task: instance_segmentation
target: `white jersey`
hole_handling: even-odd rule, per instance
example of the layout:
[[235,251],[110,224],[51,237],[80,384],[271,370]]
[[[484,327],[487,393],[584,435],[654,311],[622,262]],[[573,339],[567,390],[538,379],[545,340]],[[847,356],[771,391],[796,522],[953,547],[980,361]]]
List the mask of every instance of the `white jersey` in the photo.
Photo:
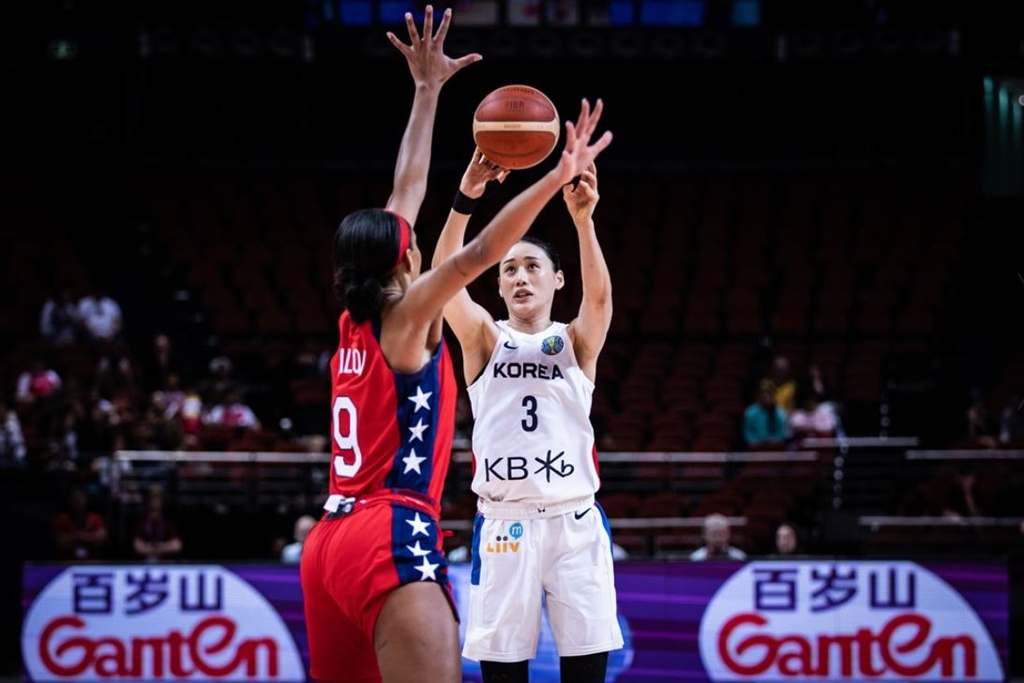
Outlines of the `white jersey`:
[[474,419],[472,442],[474,469],[472,489],[479,497],[478,507],[485,515],[517,518],[557,513],[562,507],[586,507],[600,486],[593,428],[589,418],[594,385],[577,363],[565,323],[554,323],[542,332],[527,334],[512,329],[506,321],[498,321],[499,336],[491,355],[481,374],[468,388]]

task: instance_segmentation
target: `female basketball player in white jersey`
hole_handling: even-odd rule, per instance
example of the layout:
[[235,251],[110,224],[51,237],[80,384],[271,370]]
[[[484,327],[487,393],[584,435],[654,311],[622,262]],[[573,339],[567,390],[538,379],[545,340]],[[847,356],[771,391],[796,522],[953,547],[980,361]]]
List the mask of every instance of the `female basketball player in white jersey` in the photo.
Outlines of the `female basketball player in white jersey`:
[[[505,319],[498,320],[471,299],[465,288],[445,306],[444,315],[462,347],[463,367],[475,422],[472,437],[474,464],[473,491],[479,496],[472,548],[471,586],[463,655],[480,662],[485,683],[527,683],[529,661],[536,656],[543,604],[558,648],[562,683],[604,683],[609,652],[624,645],[617,617],[610,532],[604,513],[594,498],[600,484],[594,433],[589,418],[598,357],[605,341],[612,314],[611,281],[591,218],[599,198],[595,165],[590,165],[576,184],[563,186],[563,197],[578,234],[583,294],[579,315],[568,323],[551,320],[553,296],[565,284],[557,253],[550,245],[527,236],[510,249],[499,264],[498,289],[507,307]],[[492,167],[477,151],[464,177],[433,257],[436,264],[462,247],[471,210],[485,189],[485,169]]]

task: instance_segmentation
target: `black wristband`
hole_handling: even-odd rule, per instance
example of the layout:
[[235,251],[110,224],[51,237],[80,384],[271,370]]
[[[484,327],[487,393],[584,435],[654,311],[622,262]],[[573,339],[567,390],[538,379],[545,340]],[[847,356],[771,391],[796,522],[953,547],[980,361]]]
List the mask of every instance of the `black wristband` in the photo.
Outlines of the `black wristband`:
[[458,213],[466,215],[471,215],[474,210],[479,203],[480,198],[471,198],[464,194],[461,190],[457,189],[452,206],[452,210]]

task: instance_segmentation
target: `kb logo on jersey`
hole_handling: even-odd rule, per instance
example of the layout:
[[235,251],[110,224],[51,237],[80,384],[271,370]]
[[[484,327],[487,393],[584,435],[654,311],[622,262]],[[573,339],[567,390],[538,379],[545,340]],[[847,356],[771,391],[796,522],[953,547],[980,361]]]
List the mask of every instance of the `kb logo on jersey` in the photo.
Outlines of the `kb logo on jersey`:
[[564,340],[558,335],[545,338],[542,342],[541,349],[543,353],[550,356],[557,355],[564,347]]

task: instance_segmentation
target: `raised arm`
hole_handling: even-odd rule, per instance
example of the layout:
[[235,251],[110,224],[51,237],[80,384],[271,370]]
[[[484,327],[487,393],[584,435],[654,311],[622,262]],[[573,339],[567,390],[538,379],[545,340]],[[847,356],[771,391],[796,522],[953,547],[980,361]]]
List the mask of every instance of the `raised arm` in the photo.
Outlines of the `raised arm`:
[[411,13],[405,13],[405,20],[411,44],[406,45],[390,32],[385,35],[406,59],[416,88],[409,119],[399,149],[393,180],[393,190],[385,207],[404,217],[411,225],[415,223],[425,195],[431,155],[431,147],[439,95],[442,86],[453,75],[467,65],[483,59],[479,53],[472,53],[456,59],[445,56],[443,49],[452,14],[451,8],[446,9],[435,34],[433,25],[433,6],[426,5],[422,37],[418,32]]
[[603,109],[603,102],[598,100],[592,112],[588,100],[583,100],[579,117],[576,123],[566,122],[565,147],[556,166],[509,202],[472,241],[441,262],[433,269],[414,281],[399,303],[408,325],[415,326],[428,324],[460,290],[490,267],[498,262],[511,246],[521,239],[541,211],[562,186],[589,166],[612,141],[612,134],[607,130],[597,141],[591,142]]
[[[435,269],[464,246],[465,233],[473,208],[483,195],[489,181],[503,182],[509,171],[490,162],[477,147],[462,177],[453,205],[434,251],[431,267]],[[444,316],[462,347],[464,372],[469,383],[486,361],[497,339],[497,331],[490,313],[471,299],[467,290],[463,286],[444,307]]]
[[596,234],[593,214],[599,199],[596,164],[591,164],[582,174],[575,188],[568,184],[563,187],[563,197],[578,234],[582,285],[582,300],[577,318],[570,323],[569,332],[577,362],[591,381],[595,380],[598,357],[607,337],[613,311],[610,274]]

